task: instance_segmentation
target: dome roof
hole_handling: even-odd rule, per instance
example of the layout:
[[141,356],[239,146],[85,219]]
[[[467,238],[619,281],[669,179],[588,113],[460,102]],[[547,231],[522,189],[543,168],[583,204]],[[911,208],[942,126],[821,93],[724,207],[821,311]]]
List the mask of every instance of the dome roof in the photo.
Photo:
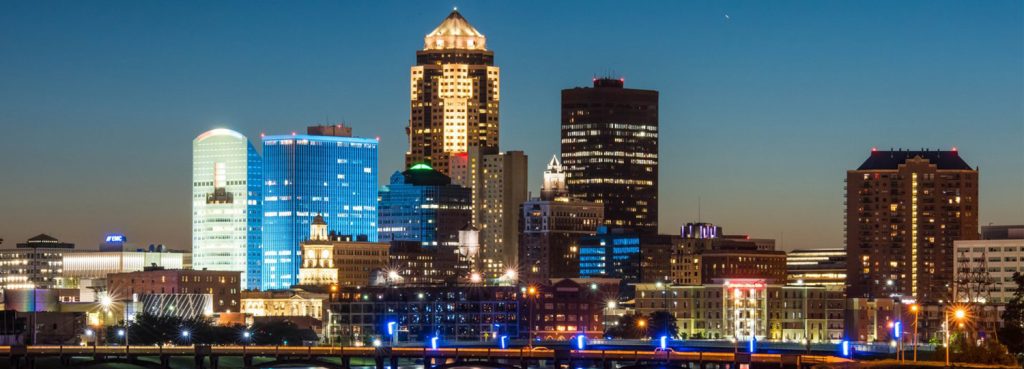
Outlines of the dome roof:
[[472,26],[457,10],[453,10],[441,23],[438,27],[425,36],[424,50],[464,49],[475,50],[486,50],[486,37]]

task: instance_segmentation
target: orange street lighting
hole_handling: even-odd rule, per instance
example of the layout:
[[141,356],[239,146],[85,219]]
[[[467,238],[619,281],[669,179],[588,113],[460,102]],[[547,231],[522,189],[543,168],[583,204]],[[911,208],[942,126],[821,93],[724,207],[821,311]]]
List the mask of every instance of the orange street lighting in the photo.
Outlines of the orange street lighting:
[[958,320],[963,320],[966,316],[966,310],[962,308],[959,308],[954,311],[954,317]]
[[647,323],[646,320],[640,319],[642,320],[638,320],[637,323],[638,327],[642,328],[646,326]]

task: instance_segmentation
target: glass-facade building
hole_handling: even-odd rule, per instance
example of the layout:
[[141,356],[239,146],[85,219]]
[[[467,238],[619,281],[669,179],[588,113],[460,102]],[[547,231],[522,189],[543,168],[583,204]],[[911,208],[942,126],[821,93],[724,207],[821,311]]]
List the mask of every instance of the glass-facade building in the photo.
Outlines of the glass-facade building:
[[201,134],[193,141],[192,230],[193,268],[199,270],[242,271],[241,288],[257,288],[261,279],[261,232],[262,212],[261,208],[262,162],[258,152],[248,139],[240,133],[226,129],[214,129]]
[[380,224],[378,231],[382,242],[399,241],[416,241],[425,246],[458,246],[458,232],[471,223],[472,193],[471,189],[451,183],[451,178],[425,164],[418,164],[403,172],[395,172],[390,179],[390,184],[380,192],[379,210]]
[[636,232],[616,228],[611,230],[606,226],[600,226],[595,235],[580,237],[579,242],[579,263],[580,277],[605,277],[622,279],[623,283],[640,283],[641,269],[640,238]]
[[264,177],[263,269],[261,290],[286,289],[297,283],[301,258],[300,243],[308,239],[312,220],[319,214],[324,218],[330,232],[372,242],[377,241],[377,177],[378,141],[374,139],[323,135],[292,135],[267,136],[263,137]]

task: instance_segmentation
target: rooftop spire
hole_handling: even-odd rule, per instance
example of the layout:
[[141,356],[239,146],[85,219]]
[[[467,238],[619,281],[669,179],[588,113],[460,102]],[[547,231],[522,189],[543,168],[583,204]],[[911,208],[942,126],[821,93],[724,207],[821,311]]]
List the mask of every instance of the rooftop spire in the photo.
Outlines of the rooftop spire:
[[456,6],[451,13],[442,21],[440,25],[427,35],[426,34],[424,48],[426,50],[460,49],[479,50],[486,50],[486,37],[478,31],[458,12]]

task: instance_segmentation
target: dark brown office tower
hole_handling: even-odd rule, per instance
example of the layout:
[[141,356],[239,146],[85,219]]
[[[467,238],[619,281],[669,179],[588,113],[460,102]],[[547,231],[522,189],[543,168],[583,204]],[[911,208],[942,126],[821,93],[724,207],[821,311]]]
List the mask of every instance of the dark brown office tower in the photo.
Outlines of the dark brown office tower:
[[499,68],[494,65],[494,52],[486,48],[486,37],[478,31],[457,11],[452,11],[435,30],[426,35],[423,49],[416,52],[416,65],[411,68],[410,120],[407,129],[410,146],[406,156],[406,167],[425,162],[444,174],[449,175],[449,158],[452,154],[468,152],[470,147],[497,147],[499,128]]
[[617,228],[630,228],[646,234],[657,233],[658,214],[658,91],[626,89],[622,79],[595,78],[592,88],[575,88],[562,90],[561,151],[566,173],[567,187],[571,195],[588,201],[601,202],[606,207],[604,224]]
[[953,240],[978,240],[978,171],[970,167],[955,150],[949,151],[880,151],[874,149],[859,169],[847,171],[846,198],[847,295],[852,298],[902,296],[926,303],[949,299],[951,282],[954,274]]

